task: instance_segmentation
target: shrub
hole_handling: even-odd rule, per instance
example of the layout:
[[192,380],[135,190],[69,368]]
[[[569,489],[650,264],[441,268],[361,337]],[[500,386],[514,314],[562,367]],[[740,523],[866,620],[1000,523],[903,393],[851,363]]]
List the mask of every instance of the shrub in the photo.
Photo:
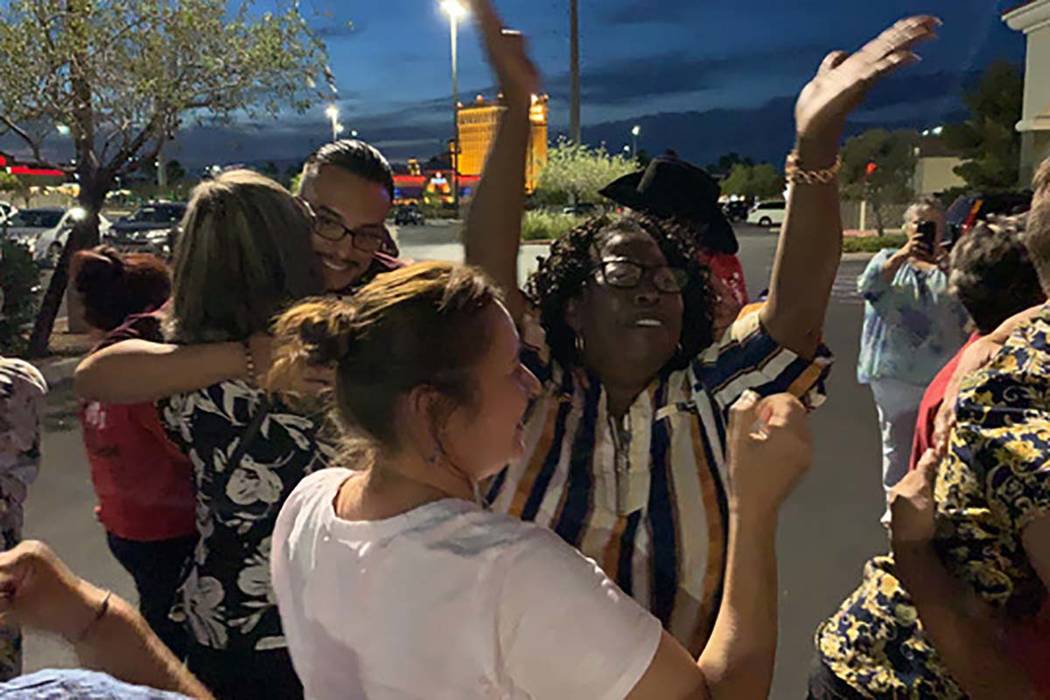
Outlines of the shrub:
[[28,343],[28,327],[35,317],[38,302],[34,289],[40,284],[40,273],[28,249],[23,245],[11,240],[4,240],[0,245],[0,287],[3,291],[3,307],[0,313],[0,355],[21,355],[26,351]]
[[846,238],[843,243],[843,252],[850,253],[865,252],[876,253],[886,248],[901,248],[907,241],[907,236],[903,235],[888,235],[886,236],[876,236],[866,237]]
[[524,217],[522,231],[522,238],[527,241],[546,240],[551,240],[561,237],[573,228],[582,223],[586,219],[573,215],[537,210],[526,212]]

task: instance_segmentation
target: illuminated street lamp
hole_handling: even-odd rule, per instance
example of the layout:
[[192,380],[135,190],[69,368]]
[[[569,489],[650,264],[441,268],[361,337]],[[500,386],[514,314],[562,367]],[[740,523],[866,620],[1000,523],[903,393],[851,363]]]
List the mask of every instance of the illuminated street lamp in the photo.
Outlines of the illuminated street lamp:
[[458,23],[467,16],[469,10],[458,0],[441,0],[440,7],[448,15],[450,27],[452,98],[453,112],[453,147],[451,156],[453,199],[454,205],[458,213],[460,203],[459,180],[459,159],[460,147],[458,127],[458,111],[459,99],[458,76]]
[[638,138],[641,133],[641,129],[640,125],[636,125],[631,129],[632,141],[632,147],[633,157],[636,158],[638,157]]
[[332,140],[334,141],[338,139],[339,133],[341,133],[343,127],[339,122],[339,109],[337,105],[331,104],[325,109],[325,114],[331,122],[332,132]]

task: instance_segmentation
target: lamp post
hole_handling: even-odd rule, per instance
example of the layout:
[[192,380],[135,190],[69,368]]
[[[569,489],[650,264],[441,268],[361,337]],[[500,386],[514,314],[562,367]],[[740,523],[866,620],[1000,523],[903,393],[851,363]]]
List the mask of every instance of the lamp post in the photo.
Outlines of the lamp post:
[[631,129],[632,141],[632,150],[633,158],[638,159],[638,138],[641,133],[641,129],[640,125],[636,125]]
[[459,172],[459,162],[460,146],[458,124],[458,109],[459,99],[458,76],[458,24],[467,14],[467,8],[463,6],[459,0],[442,0],[440,7],[448,15],[450,26],[452,103],[453,109],[453,145],[451,157],[453,198],[454,206],[458,214],[460,203]]
[[332,131],[332,141],[338,140],[338,136],[342,132],[343,127],[339,122],[339,109],[335,104],[331,104],[326,108],[325,113],[331,123]]

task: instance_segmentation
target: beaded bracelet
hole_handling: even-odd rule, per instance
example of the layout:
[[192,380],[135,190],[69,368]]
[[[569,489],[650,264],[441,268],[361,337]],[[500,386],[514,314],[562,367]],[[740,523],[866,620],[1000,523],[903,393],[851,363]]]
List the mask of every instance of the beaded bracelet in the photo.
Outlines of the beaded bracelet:
[[246,340],[242,343],[244,358],[246,380],[250,385],[255,386],[257,382],[257,376],[255,360],[248,341]]
[[799,184],[831,184],[837,181],[838,176],[843,166],[843,161],[841,155],[837,156],[834,166],[819,170],[807,170],[803,169],[798,151],[793,151],[788,155],[785,167],[785,178],[788,183]]

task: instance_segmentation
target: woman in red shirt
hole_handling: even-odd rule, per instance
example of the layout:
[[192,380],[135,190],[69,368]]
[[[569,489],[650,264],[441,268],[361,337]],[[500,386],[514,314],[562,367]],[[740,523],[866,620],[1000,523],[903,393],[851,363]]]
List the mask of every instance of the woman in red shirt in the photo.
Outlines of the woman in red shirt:
[[[167,617],[185,564],[198,540],[195,524],[195,499],[190,461],[167,438],[153,403],[121,405],[93,401],[82,403],[79,414],[98,504],[95,512],[107,533],[108,544],[115,557],[135,580],[141,613],[159,637],[181,659],[186,649],[186,631]],[[95,351],[126,339],[163,340],[159,310],[172,292],[169,270],[159,258],[146,254],[122,254],[112,248],[101,247],[79,253],[73,260],[75,286],[83,301],[86,319],[102,338]]]

